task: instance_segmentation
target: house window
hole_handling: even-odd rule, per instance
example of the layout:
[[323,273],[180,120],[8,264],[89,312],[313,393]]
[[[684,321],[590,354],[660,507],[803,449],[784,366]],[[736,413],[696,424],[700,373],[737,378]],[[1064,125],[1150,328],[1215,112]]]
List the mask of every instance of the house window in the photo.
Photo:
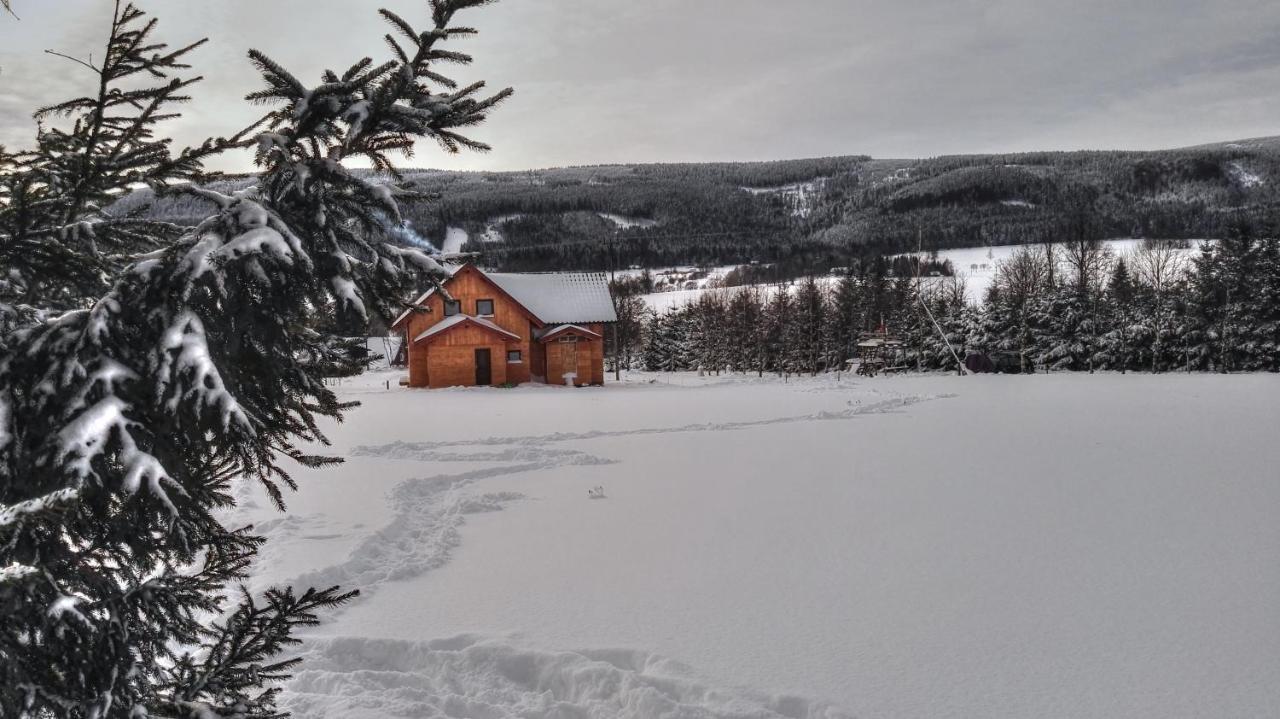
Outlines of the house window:
[[576,336],[571,335],[559,338],[558,341],[562,343],[575,343],[579,341],[579,338]]
[[455,300],[445,300],[444,305],[444,316],[451,316],[459,314],[461,311],[461,306],[459,301]]
[[511,364],[517,364],[522,363],[522,352],[519,350],[509,350],[507,353],[507,362]]
[[480,299],[476,301],[476,314],[479,316],[492,316],[494,313],[494,301],[491,299]]

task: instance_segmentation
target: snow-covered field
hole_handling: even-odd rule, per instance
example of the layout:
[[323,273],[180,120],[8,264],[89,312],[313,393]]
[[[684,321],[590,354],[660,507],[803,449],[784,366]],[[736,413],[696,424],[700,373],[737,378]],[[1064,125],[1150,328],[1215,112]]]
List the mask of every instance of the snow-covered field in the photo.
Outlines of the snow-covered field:
[[[951,261],[957,277],[963,279],[968,300],[975,303],[980,302],[995,279],[998,263],[1011,257],[1021,246],[1017,245],[1002,245],[998,246],[942,250],[938,252],[939,259]],[[1145,240],[1127,238],[1106,240],[1103,244],[1117,257],[1124,257],[1140,248]],[[1199,252],[1200,241],[1191,241],[1184,252],[1190,257]]]
[[[308,717],[1099,717],[1280,717],[1280,444],[1280,377],[1196,375],[911,376],[862,380],[639,375],[601,388],[402,390],[393,372],[372,372],[341,386],[341,394],[365,403],[330,433],[344,466],[299,474],[302,487],[283,516],[249,488],[239,518],[254,519],[271,540],[254,581],[361,587],[363,597],[315,629],[303,646],[308,661],[283,698],[289,707]],[[600,485],[606,498],[587,498]]]
[[[1010,257],[1021,247],[1043,247],[1034,245],[1005,245],[941,250],[937,252],[939,260],[950,260],[955,271],[955,276],[964,282],[965,294],[970,303],[981,302],[990,286],[994,281],[998,264]],[[709,281],[692,288],[651,293],[641,296],[648,307],[658,312],[679,308],[697,301],[704,292],[726,291]],[[1140,248],[1144,240],[1127,238],[1106,240],[1103,244],[1117,257],[1124,257]],[[710,276],[713,280],[721,278],[736,266],[715,267]],[[1189,257],[1199,252],[1201,241],[1191,241],[1183,252]],[[776,291],[780,285],[769,284],[756,286],[767,295]],[[951,277],[924,278],[923,282],[951,282]],[[839,278],[832,276],[820,278],[823,282],[834,284]],[[796,287],[798,281],[785,286]]]

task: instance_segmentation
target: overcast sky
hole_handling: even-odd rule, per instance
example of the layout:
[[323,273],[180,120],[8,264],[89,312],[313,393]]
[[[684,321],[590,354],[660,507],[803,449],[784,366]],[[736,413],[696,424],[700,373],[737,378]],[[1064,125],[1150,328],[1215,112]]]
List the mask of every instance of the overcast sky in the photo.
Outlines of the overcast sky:
[[[515,87],[517,95],[474,135],[496,148],[487,155],[444,156],[428,145],[408,165],[465,169],[512,169],[596,163],[776,159],[846,154],[900,157],[1047,149],[1162,148],[1280,133],[1280,4],[1270,0],[1078,0],[504,0],[464,16],[482,35],[454,44],[477,58],[458,78]],[[376,8],[384,5],[425,26],[424,0],[134,0],[160,17],[160,36],[174,44],[208,36],[212,42],[193,56],[197,71],[206,76],[184,118],[169,128],[184,143],[234,130],[261,111],[241,101],[259,82],[243,53],[258,47],[310,82],[327,66],[342,69],[363,55],[385,56]],[[0,17],[0,143],[15,148],[29,143],[35,106],[93,89],[87,70],[41,53],[44,48],[100,57],[110,0],[12,0],[21,21]],[[245,157],[225,161],[223,169],[247,169]]]

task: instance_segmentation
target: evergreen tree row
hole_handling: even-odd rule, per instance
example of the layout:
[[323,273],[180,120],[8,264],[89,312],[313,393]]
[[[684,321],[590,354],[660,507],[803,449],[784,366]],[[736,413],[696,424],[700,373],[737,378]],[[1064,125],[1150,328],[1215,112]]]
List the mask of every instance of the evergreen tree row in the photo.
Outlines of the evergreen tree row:
[[783,285],[746,287],[703,293],[695,303],[662,313],[648,312],[626,356],[637,358],[630,366],[656,371],[816,373],[846,368],[861,338],[882,332],[905,342],[905,362],[913,369],[956,371],[968,354],[1002,355],[1020,369],[1143,371],[1280,371],[1280,240],[1255,236],[1248,224],[1236,226],[1224,239],[1190,251],[1177,243],[1152,240],[1128,255],[1116,257],[1098,241],[1086,240],[1023,249],[1000,265],[995,281],[980,304],[967,303],[962,279],[947,277],[888,276],[885,259],[865,261],[837,281],[809,279]]

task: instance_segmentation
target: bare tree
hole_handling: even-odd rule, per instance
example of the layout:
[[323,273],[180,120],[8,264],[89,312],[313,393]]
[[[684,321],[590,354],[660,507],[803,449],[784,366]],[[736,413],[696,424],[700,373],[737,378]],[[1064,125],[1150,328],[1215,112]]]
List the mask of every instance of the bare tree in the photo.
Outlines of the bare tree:
[[1103,288],[1114,261],[1113,253],[1093,233],[1081,232],[1063,244],[1064,261],[1071,274],[1070,281],[1079,300],[1088,307],[1089,320],[1086,336],[1090,350],[1088,354],[1088,369],[1091,374],[1094,370],[1094,353],[1093,348],[1096,343],[1097,319],[1097,299]]
[[1167,299],[1173,288],[1184,277],[1188,267],[1186,254],[1173,241],[1148,239],[1133,253],[1130,263],[1139,281],[1150,289],[1153,299],[1154,342],[1152,356],[1152,372],[1158,371],[1165,319],[1165,307]]
[[1043,244],[1043,264],[1045,273],[1044,278],[1043,289],[1051,289],[1057,286],[1057,275],[1058,261],[1057,244],[1051,241]]
[[949,307],[960,307],[967,304],[967,282],[962,276],[947,276],[938,278],[933,278],[927,283],[921,283],[918,289],[921,298],[928,302]]
[[1114,262],[1113,252],[1100,240],[1095,238],[1076,238],[1063,243],[1063,254],[1065,265],[1071,270],[1071,281],[1081,298],[1088,298],[1103,287]]
[[630,370],[641,332],[642,325],[646,310],[646,306],[642,298],[633,292],[624,290],[619,290],[614,293],[614,298],[617,320],[612,326],[609,333],[613,341],[613,363],[616,382],[621,380],[621,372],[624,368]]
[[1000,292],[1017,315],[1019,324],[1019,353],[1023,371],[1025,371],[1025,355],[1028,337],[1028,304],[1049,289],[1052,285],[1053,254],[1048,245],[1043,253],[1026,247],[1019,248],[1006,260],[1000,262],[997,268],[995,281]]

